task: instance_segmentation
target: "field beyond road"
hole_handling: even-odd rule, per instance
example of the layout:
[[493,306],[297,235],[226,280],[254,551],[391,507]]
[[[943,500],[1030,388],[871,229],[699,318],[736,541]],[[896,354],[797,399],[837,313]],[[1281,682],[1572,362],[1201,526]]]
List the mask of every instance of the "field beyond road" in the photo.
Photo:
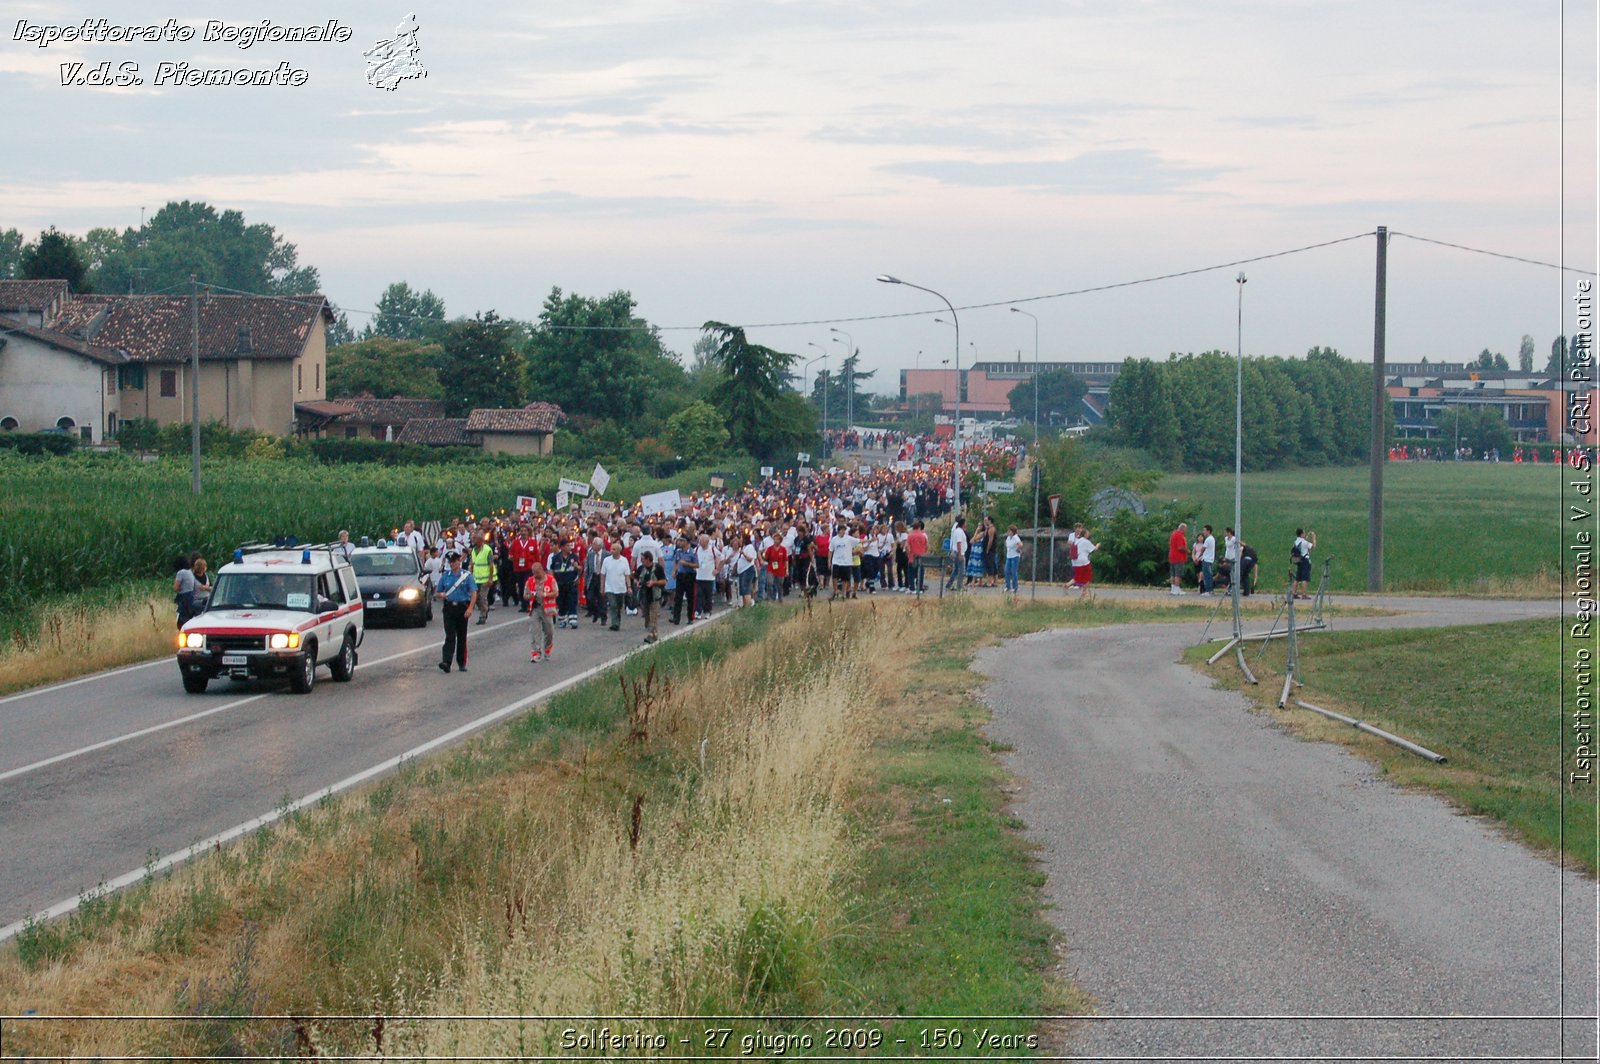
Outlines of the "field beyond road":
[[[1385,468],[1384,515],[1385,519],[1384,590],[1529,597],[1559,593],[1562,466],[1472,462],[1393,462]],[[1246,542],[1259,549],[1261,589],[1281,591],[1295,529],[1302,526],[1318,533],[1314,578],[1320,575],[1322,560],[1331,556],[1330,588],[1341,592],[1366,590],[1369,469],[1363,466],[1247,473],[1243,480],[1243,528]],[[1234,482],[1231,474],[1173,474],[1164,477],[1146,500],[1156,506],[1173,500],[1196,511],[1198,522],[1212,524],[1218,536],[1234,519]]]

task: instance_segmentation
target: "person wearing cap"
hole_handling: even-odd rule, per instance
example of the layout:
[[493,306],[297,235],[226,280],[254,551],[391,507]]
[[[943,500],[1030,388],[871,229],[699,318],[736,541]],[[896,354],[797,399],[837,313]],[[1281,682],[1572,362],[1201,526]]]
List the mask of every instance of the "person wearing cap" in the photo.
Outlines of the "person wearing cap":
[[467,618],[478,598],[477,584],[471,571],[463,568],[461,552],[452,550],[446,556],[448,568],[440,577],[436,597],[443,602],[444,644],[439,668],[446,673],[450,672],[453,658],[462,673],[467,669]]

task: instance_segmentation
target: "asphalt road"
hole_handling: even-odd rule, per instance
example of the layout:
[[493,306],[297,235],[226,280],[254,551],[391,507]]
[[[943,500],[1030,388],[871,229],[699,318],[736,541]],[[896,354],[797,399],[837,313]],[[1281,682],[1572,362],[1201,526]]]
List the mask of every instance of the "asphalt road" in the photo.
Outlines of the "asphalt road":
[[[1177,659],[1201,634],[1197,625],[1145,625],[1041,632],[982,652],[976,666],[987,676],[992,736],[1016,748],[1006,759],[1022,783],[1015,810],[1040,848],[1054,918],[1064,935],[1062,973],[1097,1000],[1097,1017],[1070,1027],[1063,1051],[1083,1059],[1484,1059],[1553,1057],[1561,1050],[1559,1015],[1596,1015],[1596,885],[1511,841],[1482,819],[1460,815],[1440,799],[1394,787],[1377,776],[1372,765],[1337,745],[1296,740]],[[1339,620],[1339,628],[1457,624],[1557,615],[1557,603],[1384,599],[1374,603],[1418,611],[1406,616]],[[1595,1022],[1567,1022],[1565,1051],[1578,1059],[1595,1059]],[[1552,706],[1552,737],[1563,723]]]
[[[469,672],[440,673],[441,622],[424,629],[368,629],[353,681],[335,684],[324,666],[310,695],[217,679],[203,696],[185,694],[174,659],[167,659],[0,699],[0,927],[12,923],[141,866],[268,813],[287,799],[306,797],[639,647],[643,632],[639,618],[626,618],[616,634],[581,617],[578,631],[557,630],[555,659],[536,666],[529,662],[530,620],[503,607],[490,611],[488,625],[469,627]],[[686,631],[662,622],[663,637]]]

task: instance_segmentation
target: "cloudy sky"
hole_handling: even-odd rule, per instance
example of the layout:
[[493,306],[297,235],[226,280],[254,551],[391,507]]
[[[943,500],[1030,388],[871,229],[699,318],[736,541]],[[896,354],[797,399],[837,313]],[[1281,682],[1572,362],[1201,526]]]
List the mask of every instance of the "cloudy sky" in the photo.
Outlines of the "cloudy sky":
[[[400,279],[441,294],[451,315],[489,309],[532,319],[552,286],[595,296],[625,287],[676,350],[686,353],[704,319],[750,324],[757,340],[811,358],[847,329],[887,391],[899,367],[953,358],[955,337],[935,296],[873,281],[886,272],[941,292],[961,308],[961,360],[1033,357],[1034,325],[1008,303],[1188,270],[1371,233],[1374,227],[1552,262],[1595,268],[1595,5],[1587,0],[1222,0],[1210,2],[1030,0],[988,6],[937,0],[636,0],[541,4],[176,3],[5,3],[0,85],[11,105],[0,185],[0,228],[126,226],[171,199],[201,199],[276,226],[322,274],[325,290],[359,325],[386,283]],[[1487,346],[1513,359],[1524,333],[1537,339],[1541,368],[1577,276],[1395,237],[1390,248],[1389,359],[1465,360]],[[1235,346],[1235,267],[1160,282],[1017,304],[1038,315],[1043,358],[1106,360]],[[1244,347],[1249,354],[1300,354],[1317,343],[1371,359],[1374,239],[1369,237],[1245,266]],[[306,23],[337,17],[354,32],[348,44],[32,44],[14,39],[17,23],[152,22]],[[148,80],[160,61],[270,68],[285,60],[310,72],[300,88],[63,88],[62,62],[136,61]],[[362,53],[414,10],[427,77],[385,92],[365,84]]]

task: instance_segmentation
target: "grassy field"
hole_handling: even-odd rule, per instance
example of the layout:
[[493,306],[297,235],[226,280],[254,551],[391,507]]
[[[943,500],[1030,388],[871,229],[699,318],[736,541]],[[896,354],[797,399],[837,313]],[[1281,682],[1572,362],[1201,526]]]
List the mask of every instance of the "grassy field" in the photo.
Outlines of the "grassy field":
[[[1559,467],[1551,465],[1398,462],[1385,469],[1385,590],[1473,593],[1516,596],[1559,594],[1562,475]],[[1260,551],[1262,588],[1283,589],[1295,527],[1316,530],[1315,575],[1320,576],[1322,559],[1333,556],[1329,585],[1337,591],[1366,590],[1369,471],[1365,466],[1247,473],[1243,486],[1244,537]],[[1147,501],[1157,505],[1175,499],[1198,510],[1200,522],[1213,524],[1220,542],[1222,529],[1233,523],[1234,489],[1232,474],[1174,474],[1165,476]]]
[[[1276,710],[1275,703],[1282,686],[1283,644],[1276,641],[1261,659],[1253,648],[1247,660],[1261,678],[1260,686],[1248,689],[1264,708],[1308,736],[1347,743],[1375,761],[1395,782],[1437,791],[1470,812],[1491,817],[1533,846],[1554,854],[1562,837],[1562,741],[1570,722],[1561,705],[1561,621],[1555,619],[1445,629],[1318,633],[1300,640],[1304,700],[1376,725],[1445,755],[1448,762],[1439,766],[1349,727],[1300,709]],[[1595,789],[1591,786],[1566,789],[1564,834],[1569,862],[1597,872]],[[1237,685],[1237,669],[1227,657],[1211,671],[1230,686]],[[1191,650],[1190,659],[1203,661],[1213,647]]]

